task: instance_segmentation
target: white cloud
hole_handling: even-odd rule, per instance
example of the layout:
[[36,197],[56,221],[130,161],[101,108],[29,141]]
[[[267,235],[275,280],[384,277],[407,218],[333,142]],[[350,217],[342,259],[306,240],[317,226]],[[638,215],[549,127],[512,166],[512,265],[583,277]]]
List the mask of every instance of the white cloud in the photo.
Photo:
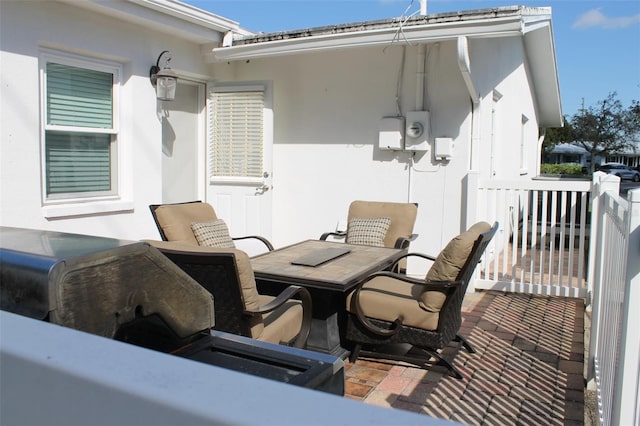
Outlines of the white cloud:
[[605,16],[602,12],[600,8],[590,10],[577,19],[572,26],[572,28],[585,28],[596,27],[608,29],[624,28],[634,24],[640,23],[640,14],[624,17],[617,17],[613,18]]

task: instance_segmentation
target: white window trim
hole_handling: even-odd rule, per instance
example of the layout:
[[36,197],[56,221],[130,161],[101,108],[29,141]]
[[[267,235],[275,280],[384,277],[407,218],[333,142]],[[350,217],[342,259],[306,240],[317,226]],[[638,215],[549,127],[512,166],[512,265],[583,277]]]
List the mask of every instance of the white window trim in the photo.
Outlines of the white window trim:
[[[120,130],[120,120],[121,110],[120,97],[123,75],[123,66],[119,63],[87,56],[82,56],[62,51],[45,48],[41,48],[39,57],[40,93],[40,112],[41,116],[40,135],[40,154],[42,211],[44,218],[56,218],[81,215],[106,213],[120,211],[128,211],[133,209],[134,204],[131,200],[123,199],[123,171],[125,163],[123,144],[123,137]],[[45,134],[46,130],[77,130],[77,128],[65,126],[49,126],[46,121],[46,66],[48,62],[58,62],[71,66],[105,72],[113,74],[113,121],[111,129],[97,129],[87,128],[82,130],[91,133],[104,133],[116,135],[116,143],[113,162],[115,167],[112,178],[114,186],[111,194],[59,198],[53,197],[47,197],[46,191]]]

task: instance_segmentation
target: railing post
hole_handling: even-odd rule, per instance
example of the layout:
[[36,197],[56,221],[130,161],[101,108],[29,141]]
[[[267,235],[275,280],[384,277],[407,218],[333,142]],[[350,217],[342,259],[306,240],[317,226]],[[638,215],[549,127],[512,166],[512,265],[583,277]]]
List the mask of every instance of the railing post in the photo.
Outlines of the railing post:
[[599,172],[593,174],[591,197],[591,222],[589,248],[588,273],[587,277],[588,295],[590,300],[588,304],[587,309],[591,308],[591,327],[589,339],[589,343],[588,360],[586,368],[586,379],[590,380],[594,378],[594,363],[600,331],[600,303],[602,299],[602,270],[601,251],[606,248],[602,247],[605,222],[603,219],[602,193],[609,192],[619,193],[620,178],[616,176]]
[[479,205],[478,206],[479,192],[479,171],[470,171],[465,177],[463,182],[466,198],[466,205],[463,211],[465,212],[464,225],[465,230],[477,222]]
[[625,291],[623,301],[623,312],[619,363],[616,373],[613,398],[612,425],[638,424],[640,420],[639,403],[639,396],[640,379],[638,375],[638,367],[640,363],[640,333],[638,307],[640,303],[640,188],[628,192],[629,210],[629,222],[626,267]]
[[[479,182],[479,171],[470,171],[465,177],[463,181],[466,206],[462,209],[465,213],[464,221],[463,221],[465,231],[477,221],[478,216]],[[467,292],[475,292],[475,281],[478,275],[478,271],[476,270],[467,287]]]

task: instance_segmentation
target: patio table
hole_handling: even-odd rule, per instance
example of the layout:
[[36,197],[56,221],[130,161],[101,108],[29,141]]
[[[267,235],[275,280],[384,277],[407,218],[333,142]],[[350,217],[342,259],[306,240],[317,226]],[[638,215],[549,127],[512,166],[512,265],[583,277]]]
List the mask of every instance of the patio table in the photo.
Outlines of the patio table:
[[345,306],[347,293],[371,273],[387,269],[408,250],[401,249],[355,245],[319,240],[307,240],[254,257],[251,261],[258,288],[261,293],[276,294],[289,285],[297,285],[305,287],[310,291],[313,305],[311,329],[307,345],[307,349],[328,353],[335,356],[346,357],[349,351],[341,344],[341,329],[340,325],[344,323],[346,312]]

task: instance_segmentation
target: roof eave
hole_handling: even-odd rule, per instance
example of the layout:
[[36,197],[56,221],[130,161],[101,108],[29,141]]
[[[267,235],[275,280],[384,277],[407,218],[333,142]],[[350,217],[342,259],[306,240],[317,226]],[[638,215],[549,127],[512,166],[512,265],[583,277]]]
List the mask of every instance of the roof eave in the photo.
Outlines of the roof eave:
[[214,61],[230,61],[289,55],[339,49],[362,47],[384,46],[394,43],[421,43],[448,40],[454,40],[459,36],[503,36],[507,34],[521,34],[521,25],[519,17],[509,17],[479,22],[469,21],[452,22],[431,24],[404,28],[400,32],[398,26],[377,29],[295,38],[285,38],[257,43],[215,48],[213,50]]
[[540,127],[547,128],[562,127],[564,122],[561,101],[554,41],[552,28],[550,20],[547,25],[538,25],[529,29],[525,30],[524,39],[525,49],[534,84],[534,89],[539,117],[538,122]]
[[219,43],[222,39],[224,34],[230,31],[242,35],[252,35],[252,32],[242,29],[237,22],[216,15],[176,0],[124,0],[120,1],[86,0],[81,1],[73,0],[57,0],[75,7],[87,9],[94,12],[109,16],[144,27],[170,34],[180,38],[200,44]]

